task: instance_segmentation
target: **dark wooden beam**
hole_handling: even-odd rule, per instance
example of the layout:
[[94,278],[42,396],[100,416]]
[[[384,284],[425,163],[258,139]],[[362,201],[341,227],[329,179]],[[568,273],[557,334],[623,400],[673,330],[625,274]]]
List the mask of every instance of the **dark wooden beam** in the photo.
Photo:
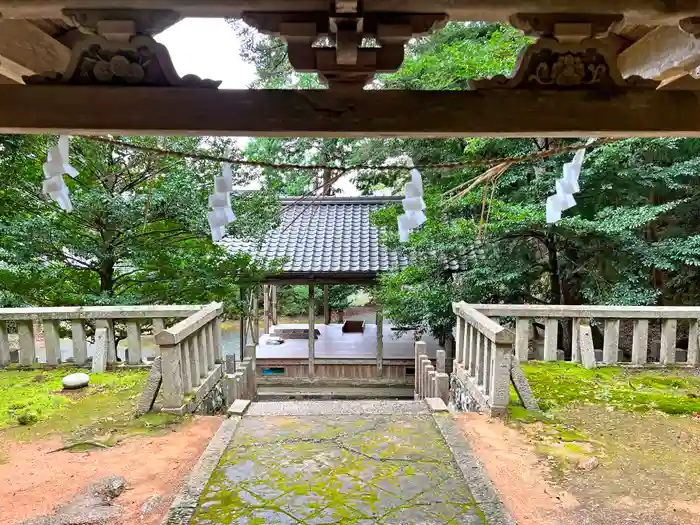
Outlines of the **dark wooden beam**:
[[[696,0],[672,1],[662,0],[402,0],[364,0],[363,5],[365,11],[384,12],[447,13],[453,20],[507,20],[508,16],[517,12],[542,13],[625,13],[631,22],[645,21],[672,24],[680,18],[700,14],[700,3]],[[103,0],[0,0],[0,12],[7,18],[60,18],[64,8],[73,9],[88,7],[94,9],[102,8],[111,9],[123,8],[144,9],[172,9],[186,17],[240,17],[245,11],[304,11],[328,9],[329,0]]]
[[32,86],[0,85],[0,133],[26,133],[35,132],[89,134],[275,136],[365,137],[370,136],[437,137],[503,136],[508,137],[661,136],[700,136],[700,92],[635,89],[608,91],[566,90],[492,90],[453,92],[416,91],[365,91],[352,95],[330,91],[220,90],[207,89],[134,87]]

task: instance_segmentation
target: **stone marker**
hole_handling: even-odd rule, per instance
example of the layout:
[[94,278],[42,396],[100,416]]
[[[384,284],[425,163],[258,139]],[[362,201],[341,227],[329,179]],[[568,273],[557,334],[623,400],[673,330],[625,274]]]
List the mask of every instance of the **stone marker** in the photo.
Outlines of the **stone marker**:
[[106,328],[98,328],[95,333],[95,351],[92,363],[92,373],[102,373],[106,371],[107,359],[107,354],[108,350],[107,345],[107,338],[108,336]]
[[154,360],[149,373],[145,387],[139,398],[137,405],[136,412],[139,416],[149,412],[152,408],[161,386],[162,380],[162,360],[161,356],[157,356]]
[[537,401],[532,392],[529,384],[517,360],[513,359],[511,362],[511,381],[522,404],[528,410],[540,410]]
[[588,369],[596,368],[596,361],[591,329],[589,325],[582,324],[580,327],[579,336],[580,338],[579,343],[581,354],[581,358],[583,366]]
[[87,386],[89,382],[89,375],[85,373],[74,373],[66,376],[62,378],[62,382],[64,389],[78,389],[83,388]]

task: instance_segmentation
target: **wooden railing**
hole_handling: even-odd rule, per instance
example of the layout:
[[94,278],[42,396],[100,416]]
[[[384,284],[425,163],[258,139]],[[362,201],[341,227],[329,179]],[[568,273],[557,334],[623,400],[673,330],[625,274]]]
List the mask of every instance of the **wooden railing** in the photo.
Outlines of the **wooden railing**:
[[208,393],[221,377],[223,372],[220,316],[222,312],[222,303],[211,303],[187,318],[167,329],[160,331],[155,338],[160,351],[162,372],[162,383],[161,392],[164,409],[182,409],[186,402],[186,396],[193,395],[195,400],[201,395]]
[[88,360],[87,349],[86,323],[94,323],[96,330],[101,328],[106,331],[107,363],[117,362],[114,322],[119,321],[125,322],[128,345],[128,364],[138,364],[142,363],[141,338],[141,323],[151,321],[154,334],[164,329],[164,319],[188,317],[202,309],[201,305],[158,305],[156,306],[102,306],[80,307],[18,308],[0,309],[0,367],[9,365],[11,361],[9,335],[9,324],[16,328],[19,345],[18,365],[30,366],[37,362],[37,352],[35,326],[39,324],[43,326],[47,365],[58,365],[61,361],[60,334],[61,323],[70,324],[70,336],[72,340],[72,359],[75,364],[81,366]]
[[449,401],[449,376],[445,371],[445,363],[446,357],[445,350],[437,349],[435,367],[432,362],[428,357],[426,351],[426,343],[421,341],[415,342],[415,378],[414,399],[421,400],[428,398],[441,398],[446,405]]
[[[538,319],[545,326],[542,353],[536,352],[533,357],[547,361],[557,360],[565,355],[558,346],[560,325],[570,326],[571,347],[570,360],[581,361],[582,341],[581,331],[597,322],[602,328],[603,334],[602,349],[595,350],[597,360],[606,364],[627,363],[638,366],[657,361],[664,365],[677,365],[700,366],[700,307],[588,306],[530,305],[480,305],[463,305],[472,308],[496,321],[503,317],[515,318],[515,354],[520,361],[527,361],[531,342],[530,334],[532,321]],[[627,357],[620,354],[620,320],[630,320],[633,327],[631,348]],[[660,322],[660,339],[654,351],[649,351],[649,328],[652,321]],[[677,351],[676,345],[679,322],[687,332],[687,349]]]
[[501,415],[505,413],[508,402],[511,377],[511,357],[513,350],[513,335],[511,331],[495,322],[464,302],[453,303],[453,311],[458,316],[455,336],[456,346],[453,374],[467,387],[477,409],[492,415]]

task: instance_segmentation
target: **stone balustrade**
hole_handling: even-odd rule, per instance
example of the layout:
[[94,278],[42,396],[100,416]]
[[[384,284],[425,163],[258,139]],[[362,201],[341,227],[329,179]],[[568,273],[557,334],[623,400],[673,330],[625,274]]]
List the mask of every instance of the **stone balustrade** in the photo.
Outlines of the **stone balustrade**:
[[226,377],[224,383],[226,391],[225,394],[226,402],[230,405],[237,401],[254,401],[257,393],[255,376],[256,364],[255,360],[256,354],[256,344],[249,344],[244,347],[243,359],[235,370],[227,370]]
[[457,315],[455,357],[453,368],[454,377],[466,387],[468,396],[475,406],[469,408],[500,416],[505,413],[509,398],[511,375],[511,357],[513,350],[513,335],[511,331],[485,316],[470,305],[462,302],[453,304],[453,311]]
[[428,398],[441,398],[446,405],[449,400],[449,376],[446,372],[445,368],[446,356],[445,350],[439,349],[436,353],[436,361],[434,367],[427,355],[425,342],[419,341],[415,343],[415,378],[414,399],[421,400]]
[[221,379],[223,371],[222,362],[221,326],[220,316],[223,310],[221,303],[211,303],[173,326],[157,333],[155,338],[161,356],[162,376],[162,386],[161,390],[164,409],[181,409],[186,403],[186,396],[193,395],[196,400],[200,393],[208,393],[213,385]]
[[166,319],[183,318],[190,316],[201,310],[203,306],[193,305],[157,305],[153,306],[102,306],[27,308],[8,308],[0,309],[0,368],[11,363],[11,354],[8,325],[16,326],[19,346],[18,364],[22,366],[30,366],[37,362],[36,326],[43,326],[44,340],[47,366],[61,364],[60,332],[61,328],[69,329],[72,342],[72,362],[81,367],[88,360],[86,329],[86,323],[94,324],[96,329],[102,328],[106,330],[107,363],[115,363],[117,359],[114,323],[118,321],[125,323],[128,346],[128,363],[134,365],[142,363],[141,340],[141,323],[152,322],[154,335],[164,329]]
[[[469,307],[496,321],[515,318],[515,354],[521,362],[531,358],[549,361],[563,359],[565,354],[560,344],[559,329],[566,326],[567,336],[571,338],[571,352],[566,354],[567,359],[578,362],[582,360],[582,349],[586,343],[581,331],[595,325],[602,328],[602,348],[595,349],[595,360],[607,364],[627,363],[638,366],[657,361],[663,365],[677,365],[700,366],[699,338],[700,332],[700,307],[603,306],[595,305],[572,306],[568,305],[468,305],[460,303],[463,309]],[[620,346],[621,322],[626,320],[632,325],[631,347],[623,352]],[[542,347],[533,348],[532,326],[533,319],[544,325],[544,335]],[[649,344],[650,322],[658,322],[660,326],[658,343]],[[677,349],[677,337],[680,326],[687,335],[687,348]],[[588,347],[594,344],[588,335]]]

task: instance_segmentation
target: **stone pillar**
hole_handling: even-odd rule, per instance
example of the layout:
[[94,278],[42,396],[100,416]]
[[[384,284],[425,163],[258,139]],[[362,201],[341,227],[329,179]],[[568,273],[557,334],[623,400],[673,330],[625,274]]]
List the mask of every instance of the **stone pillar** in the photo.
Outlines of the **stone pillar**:
[[60,341],[58,322],[53,320],[43,320],[44,337],[44,341],[46,353],[46,362],[50,365],[56,365],[61,362]]
[[214,369],[215,365],[223,362],[219,351],[218,353],[214,341],[214,321],[212,321],[203,328],[202,332],[207,350],[208,360],[210,369]]
[[642,365],[646,364],[647,360],[648,321],[645,319],[636,319],[633,324],[633,338],[632,359],[631,361],[633,365]]
[[0,321],[0,367],[7,366],[10,362],[10,349],[8,333],[7,329],[7,325],[5,321]]
[[19,341],[19,364],[23,366],[31,366],[36,361],[36,352],[34,331],[32,321],[16,321]]
[[[153,318],[152,321],[152,330],[154,338],[156,334],[164,329],[165,329],[164,320],[160,318]],[[156,358],[160,353],[160,348],[156,344],[155,353]]]
[[420,387],[420,362],[421,356],[426,353],[426,343],[422,341],[416,341],[414,345],[414,353],[415,357],[414,368],[414,399],[419,399]]
[[314,364],[315,358],[315,318],[316,314],[315,309],[315,286],[312,284],[308,284],[308,323],[309,327],[308,336],[308,358],[309,378],[314,378],[315,376]]
[[329,305],[329,285],[323,285],[323,297],[324,319],[324,323],[327,325],[331,324],[331,311]]
[[180,408],[183,404],[185,392],[183,386],[181,366],[181,349],[179,344],[174,345],[161,345],[162,391],[163,406],[166,408]]
[[[197,352],[190,354],[198,360],[197,372],[200,378],[204,379],[208,376],[208,372],[214,368],[213,356],[208,349],[206,342],[206,326],[205,326],[192,336],[192,343],[196,344]],[[195,383],[194,376],[191,382]]]
[[506,329],[498,333],[493,346],[494,358],[494,364],[490,370],[491,378],[491,389],[489,398],[490,412],[490,416],[500,416],[505,415],[507,406],[509,402],[510,390],[510,379],[511,361],[513,352],[514,336],[512,332]]
[[84,365],[87,360],[87,343],[84,324],[82,320],[73,320],[71,323],[71,329],[73,349],[73,353],[75,364],[80,365]]
[[530,322],[530,318],[522,318],[518,317],[516,321],[515,346],[515,350],[518,361],[523,362],[527,361],[529,357],[529,344]]
[[139,324],[137,320],[127,321],[127,333],[128,355],[128,360],[129,364],[141,364],[142,356],[141,342],[140,338],[141,334]]
[[[696,319],[691,319],[689,327],[689,336],[687,358],[687,365],[696,366],[700,365],[700,354],[699,350],[700,344],[700,321]],[[2,344],[0,340],[0,345]]]
[[580,333],[581,325],[584,319],[576,318],[572,318],[571,343],[571,348],[572,352],[571,357],[571,361],[575,363],[581,363],[581,352]]
[[455,362],[453,366],[455,370],[459,364],[463,363],[464,359],[465,341],[465,336],[466,322],[462,317],[458,315],[455,330]]
[[98,319],[96,322],[96,329],[103,328],[106,330],[107,334],[107,364],[117,363],[116,346],[113,319]]
[[619,345],[619,336],[620,320],[606,319],[604,325],[603,363],[607,364],[613,364],[618,361]]
[[446,350],[438,349],[436,353],[436,371],[439,373],[445,373],[446,369]]
[[557,361],[557,346],[558,324],[558,319],[554,318],[547,318],[545,321],[544,361]]
[[376,359],[377,373],[377,377],[381,378],[383,374],[383,312],[379,308],[376,313],[376,325],[377,329],[376,342],[376,348],[377,354]]
[[663,319],[661,322],[661,342],[660,357],[661,363],[666,365],[671,364],[675,364],[676,360],[676,344],[677,322],[675,319]]
[[446,373],[437,373],[436,376],[437,393],[437,397],[440,397],[446,405],[449,403],[449,375]]

